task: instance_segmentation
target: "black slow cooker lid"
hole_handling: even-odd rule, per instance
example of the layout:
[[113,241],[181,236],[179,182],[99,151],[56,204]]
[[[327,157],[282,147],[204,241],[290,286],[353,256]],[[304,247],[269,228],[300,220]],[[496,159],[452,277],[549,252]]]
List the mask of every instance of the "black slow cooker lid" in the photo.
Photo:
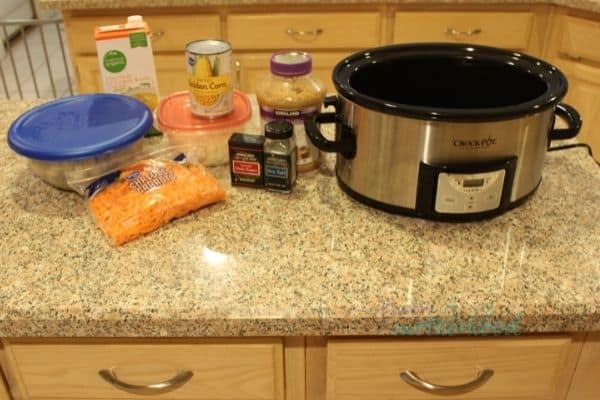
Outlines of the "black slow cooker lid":
[[450,44],[428,43],[426,44],[392,45],[363,51],[353,54],[336,65],[333,71],[333,81],[339,93],[356,104],[384,113],[423,119],[468,122],[503,120],[539,112],[555,105],[565,96],[568,85],[565,76],[555,67],[531,56],[490,47],[465,44]]

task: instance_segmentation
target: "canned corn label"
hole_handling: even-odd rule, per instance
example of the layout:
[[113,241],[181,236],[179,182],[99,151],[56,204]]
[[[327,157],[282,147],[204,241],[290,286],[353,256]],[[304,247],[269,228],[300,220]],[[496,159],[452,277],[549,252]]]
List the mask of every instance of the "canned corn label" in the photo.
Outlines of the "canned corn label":
[[233,109],[233,90],[231,76],[231,48],[228,42],[214,40],[203,40],[190,43],[186,47],[186,60],[191,109],[194,114],[202,117],[213,118],[230,113]]

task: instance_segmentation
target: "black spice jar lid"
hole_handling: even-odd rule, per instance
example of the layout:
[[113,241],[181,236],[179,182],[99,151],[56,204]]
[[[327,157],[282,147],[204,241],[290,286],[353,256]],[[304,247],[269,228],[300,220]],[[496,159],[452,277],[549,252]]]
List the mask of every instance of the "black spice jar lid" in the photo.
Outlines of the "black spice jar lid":
[[262,149],[263,145],[264,145],[265,137],[261,135],[254,135],[242,133],[234,132],[228,141],[229,146],[236,146],[241,147],[258,149]]
[[292,137],[293,133],[293,124],[288,121],[284,120],[275,120],[267,123],[265,127],[265,137],[270,139],[279,140],[288,139]]

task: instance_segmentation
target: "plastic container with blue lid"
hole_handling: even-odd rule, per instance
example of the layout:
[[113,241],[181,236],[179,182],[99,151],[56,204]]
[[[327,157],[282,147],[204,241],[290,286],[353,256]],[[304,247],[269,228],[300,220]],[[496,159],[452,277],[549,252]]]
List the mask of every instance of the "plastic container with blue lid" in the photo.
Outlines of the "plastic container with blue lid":
[[152,113],[143,103],[131,97],[115,94],[89,94],[58,99],[34,108],[19,116],[10,127],[8,133],[8,144],[16,152],[28,158],[32,171],[43,180],[56,187],[71,190],[66,181],[66,174],[79,169],[88,169],[92,172],[100,172],[93,169],[95,165],[101,163],[104,169],[112,160],[120,160],[141,150],[144,135],[149,131],[153,121]]

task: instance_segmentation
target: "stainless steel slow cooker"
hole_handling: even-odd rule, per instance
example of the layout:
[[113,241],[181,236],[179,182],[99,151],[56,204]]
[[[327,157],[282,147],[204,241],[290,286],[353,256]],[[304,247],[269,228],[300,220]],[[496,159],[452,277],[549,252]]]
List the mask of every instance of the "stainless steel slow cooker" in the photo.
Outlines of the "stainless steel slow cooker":
[[[567,92],[567,80],[560,71],[548,63],[526,55],[489,47],[461,44],[415,44],[386,46],[356,53],[336,64],[332,78],[339,95],[326,98],[325,105],[336,107],[334,112],[321,113],[305,122],[306,132],[314,144],[325,152],[337,152],[336,171],[340,187],[355,199],[383,210],[439,220],[472,220],[496,215],[519,205],[535,191],[541,180],[545,155],[551,140],[572,138],[580,131],[581,119],[576,110],[560,102]],[[336,140],[327,140],[318,129],[325,123],[336,123]],[[568,122],[568,129],[554,128],[555,115],[563,117]]]

